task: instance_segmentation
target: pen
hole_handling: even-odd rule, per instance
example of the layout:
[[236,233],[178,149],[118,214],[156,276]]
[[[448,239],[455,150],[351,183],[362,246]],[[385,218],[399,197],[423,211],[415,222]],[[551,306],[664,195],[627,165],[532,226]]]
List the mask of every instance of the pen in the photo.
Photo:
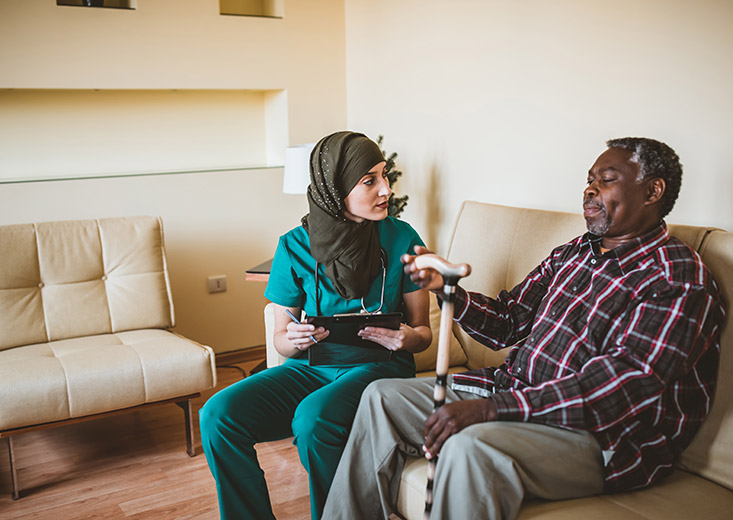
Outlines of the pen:
[[[296,324],[300,324],[301,322],[294,316],[290,310],[286,308],[285,311],[289,316]],[[318,343],[318,342],[311,334],[309,337],[314,343]]]

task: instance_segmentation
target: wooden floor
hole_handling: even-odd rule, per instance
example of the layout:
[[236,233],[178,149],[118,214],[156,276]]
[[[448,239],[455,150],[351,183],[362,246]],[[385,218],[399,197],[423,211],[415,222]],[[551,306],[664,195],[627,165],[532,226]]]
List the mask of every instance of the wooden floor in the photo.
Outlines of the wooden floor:
[[[60,520],[83,519],[182,519],[213,520],[219,518],[215,485],[202,450],[198,428],[198,411],[213,390],[194,401],[196,432],[196,457],[187,456],[183,412],[176,405],[167,405],[90,422],[19,435],[14,438],[16,464],[21,492],[21,500],[12,500],[7,448],[4,440],[0,440],[0,519],[47,519]],[[299,463],[295,447],[287,440],[257,445],[259,460],[266,475],[274,513],[278,520],[297,520],[310,518],[307,474]],[[219,367],[217,390],[242,379],[242,371],[231,367]],[[261,360],[235,364],[248,374]]]

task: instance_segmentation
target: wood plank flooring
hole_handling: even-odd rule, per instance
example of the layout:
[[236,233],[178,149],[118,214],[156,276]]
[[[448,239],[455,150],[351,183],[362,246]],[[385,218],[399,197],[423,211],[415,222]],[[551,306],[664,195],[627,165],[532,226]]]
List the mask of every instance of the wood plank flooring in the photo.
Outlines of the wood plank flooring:
[[[0,442],[0,519],[74,520],[79,519],[144,519],[167,520],[177,519],[215,520],[219,518],[215,483],[209,471],[201,446],[198,425],[198,410],[215,391],[241,379],[242,373],[231,365],[249,372],[261,359],[218,367],[219,382],[215,390],[209,391],[194,401],[196,433],[196,457],[187,456],[183,411],[173,404],[84,423],[19,435],[14,438],[16,465],[21,491],[21,500],[12,501],[7,447],[4,441]],[[298,520],[310,518],[307,474],[298,461],[297,452],[290,439],[256,445],[261,466],[266,475],[274,513],[279,520]]]

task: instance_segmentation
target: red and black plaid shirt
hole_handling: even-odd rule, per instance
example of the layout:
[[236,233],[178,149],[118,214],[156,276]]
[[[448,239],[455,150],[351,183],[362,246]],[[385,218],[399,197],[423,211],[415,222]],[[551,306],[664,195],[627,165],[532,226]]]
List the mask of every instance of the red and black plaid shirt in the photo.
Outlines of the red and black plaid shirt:
[[504,365],[453,375],[453,389],[478,393],[493,399],[498,407],[498,420],[532,422],[593,432],[604,451],[606,491],[615,491],[646,486],[671,472],[673,462],[689,443],[710,409],[716,377],[720,346],[720,332],[725,312],[716,284],[697,253],[668,234],[665,224],[631,242],[600,255],[599,238],[588,233],[557,249],[510,292],[502,291],[497,300],[458,288],[454,318],[473,338],[495,350],[512,346]]

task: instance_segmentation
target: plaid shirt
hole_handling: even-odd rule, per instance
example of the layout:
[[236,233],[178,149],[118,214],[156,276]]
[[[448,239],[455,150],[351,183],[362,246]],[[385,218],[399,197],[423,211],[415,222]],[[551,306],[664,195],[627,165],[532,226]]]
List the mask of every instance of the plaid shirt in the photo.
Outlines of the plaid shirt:
[[665,223],[632,242],[600,255],[600,238],[588,233],[558,248],[510,292],[502,291],[497,300],[457,288],[454,320],[476,340],[495,350],[512,346],[504,365],[454,374],[452,388],[492,397],[498,407],[498,420],[531,422],[593,432],[604,452],[606,492],[644,487],[671,473],[673,461],[690,442],[711,408],[720,348],[720,332],[725,312],[716,284],[697,253],[668,235]]

